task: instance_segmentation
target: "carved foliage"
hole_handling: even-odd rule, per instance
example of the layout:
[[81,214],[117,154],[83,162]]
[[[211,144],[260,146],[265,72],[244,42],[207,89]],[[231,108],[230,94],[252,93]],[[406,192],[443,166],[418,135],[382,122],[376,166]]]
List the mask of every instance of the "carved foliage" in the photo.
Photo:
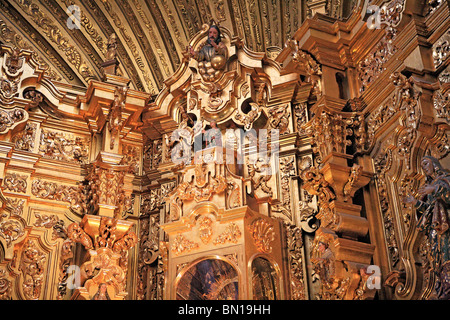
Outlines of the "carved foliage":
[[0,111],[0,134],[3,134],[17,126],[19,124],[24,122],[28,120],[28,113],[24,110],[20,108],[6,109],[1,108]]
[[220,244],[224,244],[228,242],[235,243],[237,243],[242,234],[238,226],[234,222],[230,222],[232,223],[228,224],[224,232],[222,232],[219,236],[214,239],[213,244],[217,245]]
[[6,53],[5,52],[5,57],[3,60],[3,64],[1,68],[0,88],[0,100],[7,102],[11,101],[18,91],[22,73],[23,73],[23,68],[24,58],[21,54],[21,49],[15,48]]
[[171,250],[176,256],[185,252],[188,252],[199,247],[199,244],[186,238],[183,234],[178,234],[175,238],[172,245]]
[[301,177],[303,181],[303,187],[309,194],[318,196],[318,205],[320,209],[317,218],[321,219],[321,224],[325,227],[332,227],[336,225],[336,220],[337,218],[334,213],[330,206],[330,202],[336,197],[334,191],[330,187],[329,183],[325,180],[323,175],[318,168],[313,166],[304,169],[301,173]]
[[27,151],[33,151],[35,144],[35,139],[37,128],[37,124],[28,122],[26,125],[24,130],[18,133],[14,136],[12,140],[15,144],[16,149]]
[[86,178],[87,184],[87,208],[90,213],[94,212],[99,209],[99,204],[104,204],[116,207],[116,215],[120,214],[129,206],[131,201],[130,197],[126,196],[125,192],[123,188],[126,171],[122,170],[116,170],[113,168],[103,168],[93,164],[90,168],[89,172]]
[[35,196],[39,198],[67,202],[71,204],[71,206],[75,206],[79,205],[82,200],[80,197],[79,188],[78,186],[63,185],[55,182],[48,181],[37,179],[33,180],[31,188],[31,193]]
[[291,131],[289,130],[290,104],[289,103],[282,105],[269,108],[268,109],[269,121],[270,127],[274,129],[278,129],[280,135],[289,133]]
[[19,193],[25,193],[27,188],[27,176],[25,175],[21,175],[14,173],[7,173],[4,179],[4,186],[5,190],[6,190]]

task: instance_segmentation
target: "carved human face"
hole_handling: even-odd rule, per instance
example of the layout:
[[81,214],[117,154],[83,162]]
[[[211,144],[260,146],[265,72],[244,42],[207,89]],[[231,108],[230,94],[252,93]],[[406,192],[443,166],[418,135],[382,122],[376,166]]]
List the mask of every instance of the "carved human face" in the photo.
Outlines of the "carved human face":
[[209,34],[208,37],[210,40],[211,41],[216,41],[218,38],[218,34],[219,36],[218,32],[216,28],[211,27],[209,30]]
[[422,168],[424,172],[427,176],[432,176],[434,172],[434,169],[433,164],[431,160],[427,158],[424,158],[421,163]]

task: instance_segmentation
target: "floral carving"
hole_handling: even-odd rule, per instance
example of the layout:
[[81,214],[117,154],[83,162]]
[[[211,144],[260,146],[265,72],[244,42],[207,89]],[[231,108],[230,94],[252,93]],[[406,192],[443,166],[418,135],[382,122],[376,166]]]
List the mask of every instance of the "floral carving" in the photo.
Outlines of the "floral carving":
[[27,176],[25,175],[21,175],[14,173],[7,173],[4,179],[4,185],[5,189],[9,191],[21,193],[25,193],[27,188]]
[[35,196],[39,198],[67,202],[74,206],[79,205],[82,199],[81,199],[78,186],[61,185],[61,184],[54,182],[46,181],[39,179],[37,179],[32,182],[31,193]]
[[175,255],[178,255],[184,253],[185,251],[188,252],[192,250],[199,248],[199,244],[186,238],[186,237],[181,234],[178,234],[175,238],[172,245],[171,250]]
[[353,126],[353,120],[349,118],[344,118],[341,114],[329,112],[323,110],[317,113],[306,126],[307,133],[312,139],[314,145],[313,150],[319,153],[322,159],[332,152],[346,153],[346,147],[352,144],[348,137],[353,135],[352,124]]
[[7,273],[5,269],[0,269],[0,300],[10,300],[11,298],[12,287],[13,282],[12,281],[8,279]]
[[24,235],[24,230],[20,223],[18,221],[14,220],[8,220],[4,221],[0,221],[0,236],[5,239],[8,248],[9,247],[10,247],[14,241]]
[[22,216],[25,202],[25,199],[13,198],[7,198],[7,202],[12,208],[11,215]]
[[393,0],[381,6],[379,13],[379,23],[385,26],[385,35],[365,58],[358,65],[358,70],[361,83],[360,92],[364,92],[373,81],[385,70],[384,65],[397,51],[397,48],[392,44],[397,32],[396,28],[402,19],[402,14],[405,8],[405,0]]
[[[143,161],[143,167],[145,171],[148,171],[153,169],[157,169],[157,168],[161,162],[163,153],[162,152],[162,146],[163,144],[162,139],[151,140],[149,138],[146,142],[144,146]],[[170,159],[170,154],[169,157]]]
[[[83,286],[90,292],[91,285],[96,288],[102,283],[106,284],[108,288],[112,288],[116,294],[122,294],[126,284],[126,277],[128,266],[128,250],[137,244],[138,239],[135,233],[129,230],[130,226],[122,224],[122,220],[102,216],[99,221],[94,216],[86,215],[82,223],[73,223],[68,226],[66,234],[71,241],[81,243],[88,252],[88,259],[81,267],[82,273],[87,279]],[[99,228],[92,228],[97,224]],[[125,233],[124,226],[127,230]]]
[[17,126],[19,124],[24,122],[28,120],[28,113],[24,110],[20,108],[7,109],[1,108],[0,109],[0,134],[3,134]]
[[395,231],[394,218],[388,196],[388,189],[387,185],[388,183],[386,174],[391,169],[393,162],[393,151],[388,147],[385,152],[377,156],[374,161],[375,171],[375,176],[379,192],[380,206],[383,219],[384,228],[389,256],[393,266],[394,266],[400,261],[397,236]]
[[140,164],[140,160],[141,148],[137,146],[127,144],[123,144],[122,149],[123,157],[120,163],[122,165],[128,165],[129,167],[128,172],[131,173],[135,174],[139,174]]
[[93,247],[93,242],[91,239],[88,235],[78,223],[74,222],[67,227],[67,235],[73,242],[80,243],[84,246],[86,250],[92,249]]
[[22,67],[23,67],[24,57],[21,57],[20,54],[21,50],[17,48],[13,48],[9,54],[6,57],[4,64],[4,69],[9,76],[17,76]]
[[329,183],[325,180],[323,175],[317,167],[312,166],[302,170],[301,175],[303,182],[303,187],[309,194],[318,196],[318,206],[320,209],[319,213],[317,214],[317,218],[321,219],[321,224],[325,227],[333,227],[336,223],[337,218],[333,212],[330,206],[330,202],[336,198],[335,194],[330,187]]
[[284,157],[280,159],[280,167],[281,189],[281,204],[272,205],[272,216],[278,217],[287,221],[287,222],[292,221],[291,198],[290,189],[290,185],[291,177],[295,175],[295,167],[294,162],[295,158],[291,156],[292,157]]
[[30,123],[29,121],[26,125],[24,130],[18,133],[14,136],[12,140],[15,144],[16,149],[27,151],[33,151],[35,143],[35,139],[37,127],[38,126],[34,123]]
[[392,38],[390,41],[386,36],[381,39],[368,55],[366,56],[364,60],[360,61],[357,69],[359,74],[359,78],[361,82],[360,92],[364,92],[368,88],[372,82],[376,80],[381,73],[385,70],[384,65],[391,57],[397,50],[395,46],[392,45]]
[[35,227],[43,227],[48,229],[53,227],[54,226],[59,222],[59,218],[55,215],[46,215],[38,213],[35,213],[36,220],[34,224]]
[[437,114],[437,117],[440,118],[447,119],[445,120],[450,121],[450,90],[448,90],[444,93],[442,89],[440,89],[433,92],[433,104]]
[[232,208],[239,207],[241,204],[241,189],[238,183],[234,182],[228,182],[227,187],[227,204],[228,208]]
[[232,223],[228,224],[224,232],[223,232],[218,236],[214,239],[213,244],[217,245],[220,244],[224,244],[228,242],[235,243],[237,243],[242,234],[238,226],[234,222],[230,222]]
[[289,133],[290,131],[288,125],[289,127],[290,107],[289,109],[290,105],[288,102],[287,104],[278,106],[272,107],[268,109],[269,123],[272,129],[278,129],[280,135]]
[[308,119],[308,113],[307,104],[305,103],[301,103],[299,104],[295,104],[294,107],[294,112],[296,119],[296,129],[299,134],[304,134],[306,133],[304,127],[303,129],[303,125],[307,123]]
[[18,91],[18,87],[21,79],[21,75],[23,72],[23,68],[24,56],[20,57],[21,50],[17,48],[14,48],[7,53],[3,62],[2,69],[4,71],[2,76],[0,79],[0,99],[8,102],[12,100]]
[[31,100],[30,107],[34,107],[38,106],[40,102],[42,102],[44,98],[42,94],[39,91],[35,90],[29,90],[24,93],[24,98],[27,99]]
[[116,217],[129,207],[131,201],[130,197],[126,195],[123,188],[126,171],[123,170],[119,171],[112,168],[104,168],[97,165],[98,164],[93,164],[90,168],[86,179],[87,187],[85,191],[87,193],[86,197],[87,197],[86,205],[88,212],[92,213],[97,211],[99,207],[99,204],[104,204],[116,207],[115,212]]

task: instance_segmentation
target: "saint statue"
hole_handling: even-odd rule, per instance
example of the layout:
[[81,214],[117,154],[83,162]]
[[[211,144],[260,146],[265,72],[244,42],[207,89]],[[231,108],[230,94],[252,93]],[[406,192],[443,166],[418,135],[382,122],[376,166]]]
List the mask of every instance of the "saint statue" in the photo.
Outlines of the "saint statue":
[[208,30],[208,38],[198,51],[194,51],[192,47],[188,47],[188,52],[198,63],[199,72],[204,80],[210,82],[217,80],[221,75],[226,63],[227,57],[227,48],[221,40],[221,33],[219,27],[213,23]]
[[450,198],[450,175],[448,171],[444,169],[436,158],[429,156],[424,156],[421,162],[421,166],[426,176],[425,184],[418,189],[419,198],[417,199],[410,194],[403,200],[407,203],[411,203],[415,206],[418,217],[417,227],[420,231],[424,231],[430,246],[429,262],[430,270],[435,276],[435,286],[432,294],[431,299],[450,300],[450,233],[449,226],[450,216],[449,212]]

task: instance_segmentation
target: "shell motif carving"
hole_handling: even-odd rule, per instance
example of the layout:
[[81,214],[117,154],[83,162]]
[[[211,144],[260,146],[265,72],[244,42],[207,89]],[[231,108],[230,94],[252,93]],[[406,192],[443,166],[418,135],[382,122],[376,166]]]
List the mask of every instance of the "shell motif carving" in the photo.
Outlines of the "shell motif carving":
[[258,251],[265,253],[271,253],[272,249],[271,242],[275,239],[275,235],[274,228],[271,224],[264,220],[260,218],[258,218],[251,223],[248,227],[253,239],[255,245]]

